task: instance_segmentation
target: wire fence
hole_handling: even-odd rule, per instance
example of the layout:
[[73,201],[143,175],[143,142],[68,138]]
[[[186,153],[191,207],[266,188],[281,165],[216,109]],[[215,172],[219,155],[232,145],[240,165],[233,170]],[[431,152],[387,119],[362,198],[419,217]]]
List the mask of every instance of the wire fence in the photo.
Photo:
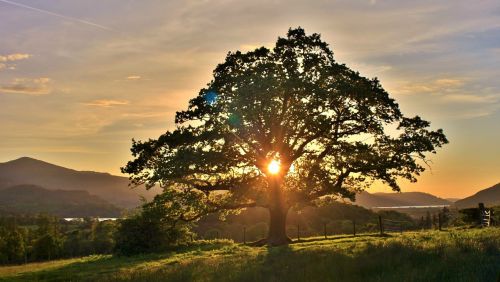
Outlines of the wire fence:
[[[409,231],[426,230],[430,229],[437,230],[443,230],[451,226],[462,226],[468,223],[463,221],[464,217],[463,211],[443,209],[432,212],[427,211],[421,218],[418,217],[407,220],[396,218],[394,216],[381,214],[373,218],[360,220],[341,219],[337,220],[309,220],[306,218],[295,217],[292,221],[296,221],[296,224],[288,224],[286,227],[286,233],[288,237],[299,241],[308,237],[322,237],[326,239],[335,236],[344,235],[357,236],[361,234],[375,234],[384,235],[394,233],[403,233]],[[198,232],[198,238],[203,239],[230,239],[236,242],[246,243],[258,240],[267,237],[268,227],[266,222],[260,222],[253,225],[245,225],[227,226],[220,228],[213,228],[201,234]],[[471,209],[470,219],[468,222],[476,221],[476,226],[486,227],[498,224],[493,219],[493,209],[488,209],[481,205],[479,209],[475,208]]]
[[[382,235],[393,232],[403,233],[402,232],[416,229],[415,222],[396,220],[386,218],[379,216],[377,223],[373,222],[358,222],[355,220],[343,220],[324,222],[321,227],[317,226],[312,227],[306,224],[300,223],[286,226],[286,233],[289,238],[299,241],[308,237],[322,237],[325,239],[335,236],[344,235],[356,236],[369,233],[379,233]],[[238,242],[246,243],[258,240],[266,237],[268,230],[267,224],[257,225],[259,228],[243,226],[229,230],[225,230],[213,228],[205,232],[199,239],[229,239]]]
[[383,234],[385,232],[397,232],[402,233],[403,231],[403,224],[406,222],[402,221],[399,221],[387,219],[383,219],[381,216],[381,234]]

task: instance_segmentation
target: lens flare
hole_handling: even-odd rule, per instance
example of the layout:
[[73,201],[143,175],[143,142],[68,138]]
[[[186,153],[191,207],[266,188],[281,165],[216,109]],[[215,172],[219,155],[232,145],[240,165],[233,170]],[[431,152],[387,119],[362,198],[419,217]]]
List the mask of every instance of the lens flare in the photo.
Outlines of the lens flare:
[[217,96],[218,96],[216,92],[214,91],[207,91],[209,92],[205,93],[205,97],[204,97],[206,101],[209,105],[214,105],[217,100]]
[[280,169],[280,165],[279,161],[275,160],[273,160],[269,163],[268,167],[268,171],[272,174],[276,174],[279,173]]

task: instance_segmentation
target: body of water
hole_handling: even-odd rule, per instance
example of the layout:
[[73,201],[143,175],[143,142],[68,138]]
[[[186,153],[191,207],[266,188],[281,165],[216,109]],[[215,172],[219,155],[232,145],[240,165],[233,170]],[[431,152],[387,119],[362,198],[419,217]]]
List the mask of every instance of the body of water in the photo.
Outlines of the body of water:
[[[92,219],[97,219],[99,221],[105,221],[110,220],[114,221],[118,219],[119,218],[103,218],[97,217]],[[82,221],[85,219],[83,218],[63,218],[64,220],[69,221]]]
[[378,209],[404,209],[421,208],[442,208],[451,206],[449,205],[420,205],[418,206],[400,206],[382,207],[373,207],[371,208]]

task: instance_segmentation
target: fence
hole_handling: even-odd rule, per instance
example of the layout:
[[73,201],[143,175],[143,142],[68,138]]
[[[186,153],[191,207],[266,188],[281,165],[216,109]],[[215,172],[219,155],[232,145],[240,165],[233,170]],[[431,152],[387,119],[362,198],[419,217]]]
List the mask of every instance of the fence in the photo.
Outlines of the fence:
[[[414,226],[412,222],[393,220],[379,216],[376,224],[373,222],[368,222],[364,224],[360,224],[354,220],[343,220],[339,223],[330,225],[326,222],[323,223],[320,232],[317,227],[314,232],[299,223],[295,225],[287,225],[287,234],[289,237],[300,241],[307,237],[322,237],[326,239],[333,236],[346,235],[357,236],[363,233],[375,233],[386,234],[392,232],[396,232],[401,233],[410,229],[409,226]],[[242,226],[239,231],[235,230],[232,232],[224,232],[221,230],[211,229],[200,238],[207,239],[231,239],[237,242],[247,243],[265,237],[267,230],[261,230],[256,238],[255,233],[249,234],[248,226]],[[339,232],[338,226],[341,226],[344,232]]]
[[[420,224],[417,219],[413,222],[380,216],[371,219],[358,222],[346,219],[311,223],[306,221],[299,221],[295,224],[291,225],[287,225],[287,235],[291,238],[295,239],[299,241],[307,237],[322,237],[326,239],[330,236],[343,235],[349,235],[356,236],[362,233],[377,233],[381,234],[400,233],[411,230],[430,229],[442,230],[448,226],[452,221],[454,216],[459,216],[457,212],[453,213],[442,211],[432,214],[428,212],[426,216],[421,217]],[[199,238],[210,239],[231,239],[237,242],[245,243],[258,240],[267,236],[268,225],[260,222],[258,225],[250,226],[235,226],[229,231],[215,228],[204,234]],[[493,225],[493,210],[479,207],[480,212],[475,215],[475,221],[484,227]]]
[[380,234],[384,234],[386,232],[396,232],[403,233],[403,224],[406,222],[402,221],[399,221],[387,219],[383,219],[380,215],[379,217],[380,230]]

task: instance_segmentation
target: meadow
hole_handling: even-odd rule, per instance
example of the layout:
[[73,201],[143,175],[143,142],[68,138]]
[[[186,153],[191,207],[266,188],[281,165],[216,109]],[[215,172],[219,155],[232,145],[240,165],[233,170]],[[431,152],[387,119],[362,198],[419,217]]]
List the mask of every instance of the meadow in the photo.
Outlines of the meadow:
[[284,247],[252,247],[225,240],[199,241],[171,252],[128,257],[107,255],[100,255],[14,266],[0,267],[0,281],[498,281],[500,273],[500,228],[485,228],[483,229],[456,229],[444,231],[431,231],[411,232],[381,236],[374,234],[361,234],[355,237],[351,235],[330,237],[326,239],[319,237],[307,238]]

